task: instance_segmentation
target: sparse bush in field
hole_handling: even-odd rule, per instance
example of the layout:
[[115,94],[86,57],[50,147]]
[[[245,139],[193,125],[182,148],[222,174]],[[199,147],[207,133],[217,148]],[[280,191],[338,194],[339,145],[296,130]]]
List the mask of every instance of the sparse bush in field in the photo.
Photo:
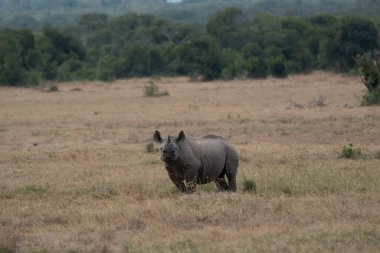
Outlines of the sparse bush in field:
[[366,106],[373,105],[380,105],[380,89],[379,87],[372,91],[373,92],[367,91],[363,96],[362,101],[362,105]]
[[164,96],[168,96],[169,94],[166,90],[164,91],[159,91],[159,86],[152,81],[150,81],[149,84],[144,87],[144,95],[147,97],[153,97]]
[[284,187],[282,190],[282,191],[285,195],[289,196],[293,193],[292,192],[290,187]]
[[257,192],[257,188],[256,183],[254,180],[250,179],[244,178],[243,183],[243,191],[256,193]]
[[55,92],[59,91],[58,86],[54,84],[50,83],[46,83],[42,85],[39,88],[40,91],[49,93],[50,92]]
[[361,150],[359,148],[355,148],[354,149],[353,144],[343,145],[341,152],[341,157],[346,158],[356,158],[360,156],[361,154]]
[[153,97],[157,93],[159,88],[155,83],[151,81],[149,84],[144,87],[144,95],[148,97]]
[[342,148],[341,152],[341,156],[345,158],[352,158],[353,154],[353,144],[348,144],[350,145],[344,145]]
[[158,148],[155,148],[153,143],[148,143],[146,146],[146,152],[149,153],[156,153],[158,152]]
[[314,99],[310,102],[310,107],[323,107],[327,106],[328,102],[327,104],[327,98],[325,96],[321,95],[318,98]]

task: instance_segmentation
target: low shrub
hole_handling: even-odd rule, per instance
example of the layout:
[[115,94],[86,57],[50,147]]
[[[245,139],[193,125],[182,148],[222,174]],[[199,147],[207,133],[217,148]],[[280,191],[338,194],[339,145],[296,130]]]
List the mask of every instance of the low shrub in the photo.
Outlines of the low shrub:
[[243,191],[247,192],[251,192],[255,193],[257,192],[257,188],[256,183],[254,180],[245,178],[243,180]]
[[169,94],[166,90],[162,91],[159,91],[159,86],[152,81],[150,81],[149,84],[144,87],[144,95],[147,97],[155,97],[164,96],[168,96]]
[[377,88],[371,92],[370,91],[366,91],[366,92],[363,96],[362,101],[362,105],[366,106],[375,105],[380,105],[380,88]]
[[361,152],[360,148],[355,148],[354,149],[353,144],[343,145],[341,152],[341,157],[346,158],[357,158],[361,156]]
[[149,153],[156,153],[158,152],[158,148],[155,148],[153,143],[148,143],[146,146],[146,152]]

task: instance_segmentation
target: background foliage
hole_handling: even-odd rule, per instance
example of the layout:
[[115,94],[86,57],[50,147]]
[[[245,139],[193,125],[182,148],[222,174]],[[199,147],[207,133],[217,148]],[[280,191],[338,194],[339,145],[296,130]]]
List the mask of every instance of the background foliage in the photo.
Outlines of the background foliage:
[[[324,12],[323,1],[300,1],[290,0],[284,1],[185,1],[181,4],[168,4],[164,1],[144,1],[145,5],[137,1],[91,1],[78,0],[68,1],[24,1],[1,1],[0,12],[11,11],[25,15],[43,16],[47,7],[52,8],[52,14],[69,10],[68,15],[78,13],[78,17],[73,25],[67,25],[62,21],[63,28],[48,23],[49,27],[41,30],[41,26],[32,21],[27,22],[30,29],[21,29],[13,22],[15,30],[4,29],[0,30],[0,85],[36,85],[41,80],[68,81],[82,79],[90,80],[97,79],[109,81],[120,78],[164,75],[164,76],[187,75],[202,80],[245,78],[264,78],[270,75],[281,78],[293,73],[305,73],[318,69],[347,73],[356,72],[356,57],[378,47],[379,19],[374,16],[343,16],[313,13]],[[191,23],[178,22],[168,14],[162,14],[175,10],[177,14],[190,6],[192,11],[196,13],[197,8],[212,10],[204,6],[216,5],[217,2],[225,7],[233,2],[236,6],[222,9],[210,16],[205,14],[206,21],[191,19]],[[352,1],[352,5],[347,5],[347,1],[329,1],[329,13],[338,14],[338,6],[346,3],[339,13],[348,14],[352,13],[352,6],[358,7],[357,15],[361,9],[374,10],[379,6],[373,1]],[[101,10],[110,13],[115,14],[129,8],[141,12],[151,12],[157,15],[130,13],[117,16],[98,13],[87,13],[79,16],[80,12]],[[8,16],[4,14],[0,23],[7,28]]]

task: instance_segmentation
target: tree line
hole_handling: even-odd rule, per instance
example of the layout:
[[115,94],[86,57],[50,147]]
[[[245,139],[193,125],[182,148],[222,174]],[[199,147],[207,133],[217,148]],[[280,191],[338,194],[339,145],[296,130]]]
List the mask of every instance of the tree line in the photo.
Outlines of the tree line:
[[380,12],[380,4],[378,0],[183,0],[178,4],[173,4],[167,3],[167,0],[0,0],[0,27],[11,29],[24,29],[41,30],[46,27],[62,27],[75,24],[81,15],[89,13],[97,13],[101,12],[110,15],[119,15],[129,12],[151,14],[166,19],[178,22],[195,23],[204,25],[215,12],[231,6],[235,6],[244,10],[247,16],[269,14],[276,16],[297,16],[302,17],[315,15],[321,13],[332,15],[351,15],[371,17],[371,16],[378,17]]
[[109,81],[119,78],[154,76],[173,76],[184,75],[203,80],[245,78],[264,78],[270,75],[277,77],[285,77],[289,74],[298,73],[307,73],[314,70],[323,70],[347,73],[356,71],[356,60],[358,56],[375,49],[379,46],[377,22],[367,18],[357,17],[338,17],[324,14],[307,17],[277,17],[270,15],[245,15],[240,8],[228,7],[211,16],[203,26],[180,23],[145,14],[135,14],[131,13],[115,17],[104,14],[88,14],[81,16],[76,25],[64,29],[48,28],[40,32],[34,32],[30,30],[0,30],[0,84],[18,86],[22,85],[27,86],[36,85],[42,80],[68,81],[73,80],[93,80],[97,79]]

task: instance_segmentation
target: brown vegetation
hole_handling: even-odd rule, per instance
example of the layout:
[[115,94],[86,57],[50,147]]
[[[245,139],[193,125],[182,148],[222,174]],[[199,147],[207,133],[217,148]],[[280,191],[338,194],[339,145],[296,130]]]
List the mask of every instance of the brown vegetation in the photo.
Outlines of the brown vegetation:
[[[142,93],[148,79],[121,80],[111,83],[69,83],[60,85],[57,93],[42,93],[34,89],[0,88],[0,251],[39,252],[249,252],[378,252],[380,248],[380,107],[360,107],[360,99],[363,87],[359,79],[318,72],[311,75],[292,76],[284,80],[275,79],[201,83],[190,83],[185,78],[162,79],[156,83],[169,92],[171,96],[147,98]],[[183,129],[189,135],[196,136],[209,133],[224,136],[237,146],[241,160],[238,175],[238,193],[217,193],[213,183],[202,187],[194,195],[185,195],[177,192],[170,181],[158,156],[148,146],[157,127],[163,133],[175,133]],[[350,143],[361,149],[361,156],[355,159],[341,158],[341,148]],[[245,190],[253,185],[254,191]]]

